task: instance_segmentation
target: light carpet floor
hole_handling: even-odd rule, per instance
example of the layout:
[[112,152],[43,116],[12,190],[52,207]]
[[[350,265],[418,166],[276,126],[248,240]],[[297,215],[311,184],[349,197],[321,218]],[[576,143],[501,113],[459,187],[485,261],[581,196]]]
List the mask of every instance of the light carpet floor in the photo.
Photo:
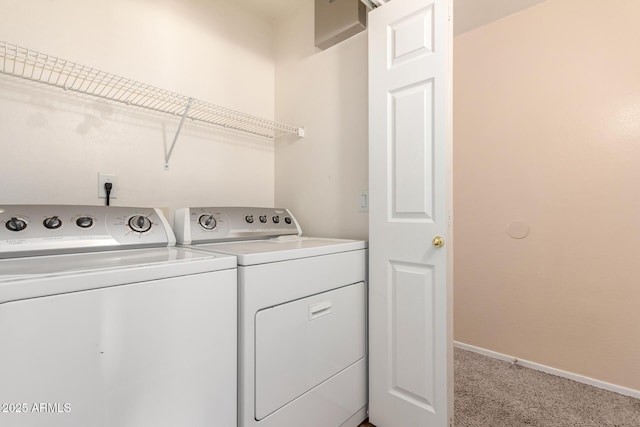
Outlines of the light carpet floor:
[[[570,380],[523,367],[456,348],[454,353],[455,399],[455,427],[640,427],[640,400],[607,391]],[[366,422],[359,427],[376,427]]]
[[640,427],[640,400],[607,391],[570,380],[523,367],[456,348],[454,354],[455,396],[455,427],[519,427],[524,426],[549,427]]

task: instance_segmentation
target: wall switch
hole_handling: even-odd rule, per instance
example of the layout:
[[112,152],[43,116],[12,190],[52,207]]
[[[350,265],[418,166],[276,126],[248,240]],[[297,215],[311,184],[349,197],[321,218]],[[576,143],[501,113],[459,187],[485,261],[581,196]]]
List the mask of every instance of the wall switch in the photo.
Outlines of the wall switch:
[[112,189],[110,195],[110,199],[114,199],[117,198],[118,187],[117,182],[117,175],[100,173],[98,175],[98,197],[101,198],[106,199],[105,183],[112,183]]
[[368,192],[369,191],[365,190],[359,193],[359,212],[368,212],[369,210],[369,197]]

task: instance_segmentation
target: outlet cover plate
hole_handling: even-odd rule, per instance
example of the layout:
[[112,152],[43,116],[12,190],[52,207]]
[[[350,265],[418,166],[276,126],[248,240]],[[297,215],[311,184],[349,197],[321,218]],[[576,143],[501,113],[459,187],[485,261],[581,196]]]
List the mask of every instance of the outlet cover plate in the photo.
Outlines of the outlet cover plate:
[[112,189],[110,195],[110,199],[114,199],[117,198],[117,192],[118,188],[117,181],[117,176],[113,174],[98,173],[98,197],[106,200],[106,192],[104,186],[105,183],[112,183]]

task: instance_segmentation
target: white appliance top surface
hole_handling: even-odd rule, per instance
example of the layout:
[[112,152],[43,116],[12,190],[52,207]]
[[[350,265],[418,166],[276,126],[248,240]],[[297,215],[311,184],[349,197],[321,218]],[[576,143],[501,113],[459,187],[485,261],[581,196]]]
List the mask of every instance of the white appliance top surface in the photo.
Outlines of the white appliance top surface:
[[128,284],[194,274],[204,273],[236,268],[236,258],[225,254],[207,253],[176,247],[156,248],[40,256],[6,259],[0,259],[0,303],[14,300]]
[[237,257],[238,265],[246,266],[304,258],[365,249],[367,245],[365,241],[338,239],[291,236],[283,236],[276,238],[268,239],[194,245],[193,248],[230,254]]
[[224,254],[205,254],[182,248],[157,248],[72,254],[30,257],[0,260],[0,282],[6,280],[8,276],[25,276],[71,274],[80,274],[99,270],[126,269],[143,267],[152,268],[168,263],[174,264],[198,261],[207,263],[212,271],[234,267],[232,257]]

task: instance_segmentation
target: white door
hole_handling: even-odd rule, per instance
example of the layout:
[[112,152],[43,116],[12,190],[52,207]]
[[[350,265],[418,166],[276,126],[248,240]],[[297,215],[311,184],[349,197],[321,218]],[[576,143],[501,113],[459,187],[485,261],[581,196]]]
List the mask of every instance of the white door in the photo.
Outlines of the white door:
[[370,203],[370,386],[370,422],[379,427],[444,427],[453,423],[452,328],[452,277],[449,264],[451,249],[449,184],[451,165],[451,41],[449,0],[394,0],[369,13]]

